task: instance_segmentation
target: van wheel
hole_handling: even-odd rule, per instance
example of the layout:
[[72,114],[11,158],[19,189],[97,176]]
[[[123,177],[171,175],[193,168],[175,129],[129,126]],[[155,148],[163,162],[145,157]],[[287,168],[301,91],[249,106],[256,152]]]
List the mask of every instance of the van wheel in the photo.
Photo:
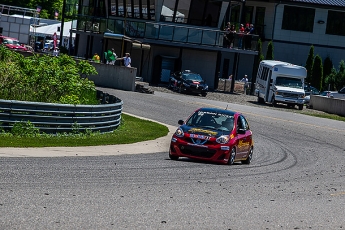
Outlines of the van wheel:
[[276,103],[274,96],[272,99],[272,105],[274,108],[277,104],[277,101]]
[[299,110],[303,110],[303,104],[299,104],[301,105],[298,105]]
[[258,96],[257,100],[258,104],[263,104],[264,102],[263,98],[262,98]]

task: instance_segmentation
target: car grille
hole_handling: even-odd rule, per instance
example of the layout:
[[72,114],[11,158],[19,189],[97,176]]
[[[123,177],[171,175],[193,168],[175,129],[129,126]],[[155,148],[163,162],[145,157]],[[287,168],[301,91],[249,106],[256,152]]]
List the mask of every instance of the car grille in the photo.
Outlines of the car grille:
[[299,95],[294,93],[284,93],[281,95],[285,98],[294,98],[295,99],[299,97]]
[[213,157],[216,152],[216,150],[211,150],[211,149],[194,146],[182,145],[180,145],[179,148],[182,153],[186,155],[200,157],[205,158],[209,158]]
[[190,89],[197,90],[203,90],[204,87],[200,85],[199,84],[197,88],[197,85],[192,85],[194,84],[190,85]]

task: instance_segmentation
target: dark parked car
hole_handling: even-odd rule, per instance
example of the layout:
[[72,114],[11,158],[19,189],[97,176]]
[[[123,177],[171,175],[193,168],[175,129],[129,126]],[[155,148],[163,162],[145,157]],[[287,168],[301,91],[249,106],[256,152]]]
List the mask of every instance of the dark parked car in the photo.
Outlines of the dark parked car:
[[250,164],[252,159],[254,144],[252,137],[252,131],[250,130],[248,122],[242,114],[237,112],[215,108],[200,108],[193,113],[186,121],[180,120],[178,122],[179,126],[171,139],[169,154],[170,159],[177,160],[180,158],[188,158],[213,162],[223,164],[229,164],[231,165],[235,162],[242,162],[242,164]]
[[197,73],[192,72],[188,70],[184,70],[186,71],[179,72],[175,72],[170,78],[168,87],[181,93],[187,93],[200,94],[205,97],[207,95],[208,91],[208,86],[201,76]]
[[305,93],[305,102],[307,105],[310,101],[310,95],[319,95],[320,93],[320,91],[314,87],[309,85],[305,85],[304,87]]

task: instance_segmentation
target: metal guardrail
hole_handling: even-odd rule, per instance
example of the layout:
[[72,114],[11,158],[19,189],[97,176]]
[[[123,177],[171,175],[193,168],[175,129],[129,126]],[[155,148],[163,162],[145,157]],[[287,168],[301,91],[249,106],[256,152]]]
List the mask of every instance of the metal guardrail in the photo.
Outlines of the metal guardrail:
[[77,129],[80,131],[93,130],[91,131],[109,132],[115,130],[120,125],[121,119],[123,101],[115,96],[104,93],[100,91],[97,91],[97,95],[101,103],[100,105],[77,105],[65,104],[47,103],[7,100],[0,100],[0,126],[5,130],[11,130],[13,126],[16,122],[29,121],[37,128],[44,133],[52,133],[71,132]]

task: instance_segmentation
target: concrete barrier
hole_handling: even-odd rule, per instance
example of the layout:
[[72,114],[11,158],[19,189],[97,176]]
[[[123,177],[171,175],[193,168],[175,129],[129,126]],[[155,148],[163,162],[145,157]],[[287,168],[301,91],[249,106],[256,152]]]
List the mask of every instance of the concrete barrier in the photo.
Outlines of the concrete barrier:
[[341,99],[332,98],[316,95],[311,95],[310,101],[309,104],[310,108],[317,110],[322,111],[329,113],[334,114],[345,117],[345,100]]
[[91,66],[92,64],[96,69],[98,73],[98,75],[94,75],[88,76],[88,79],[94,81],[95,85],[97,86],[117,89],[129,91],[135,91],[135,83],[137,71],[137,69],[132,67],[125,67],[113,65],[106,65],[108,64],[90,62]]

